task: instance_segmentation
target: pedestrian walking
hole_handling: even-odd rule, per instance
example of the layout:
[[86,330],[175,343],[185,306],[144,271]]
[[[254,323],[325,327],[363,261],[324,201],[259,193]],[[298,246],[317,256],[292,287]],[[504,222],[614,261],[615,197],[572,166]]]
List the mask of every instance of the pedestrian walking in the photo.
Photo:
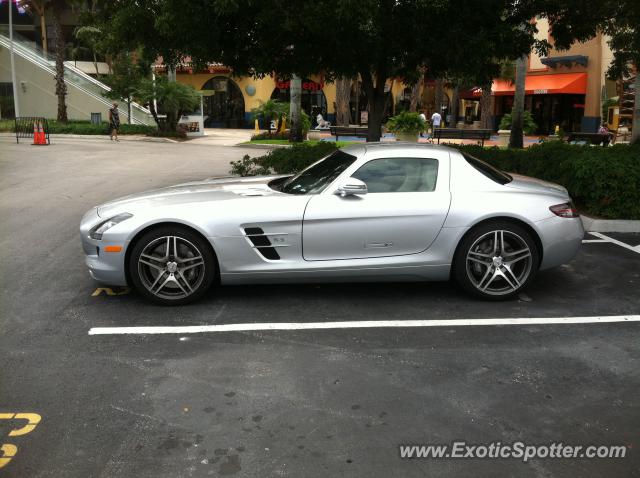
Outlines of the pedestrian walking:
[[434,112],[431,118],[432,127],[433,129],[440,128],[441,123],[442,121],[442,117],[440,113],[436,111],[437,112]]
[[[426,116],[424,111],[421,111],[419,115],[419,117],[425,126],[426,128],[427,124],[427,121]],[[425,133],[426,132],[422,131],[420,133],[420,137],[424,137]]]
[[120,127],[120,121],[118,107],[118,103],[114,101],[112,108],[109,109],[109,117],[110,139],[113,140],[115,135],[115,141],[119,141],[118,136],[118,131]]

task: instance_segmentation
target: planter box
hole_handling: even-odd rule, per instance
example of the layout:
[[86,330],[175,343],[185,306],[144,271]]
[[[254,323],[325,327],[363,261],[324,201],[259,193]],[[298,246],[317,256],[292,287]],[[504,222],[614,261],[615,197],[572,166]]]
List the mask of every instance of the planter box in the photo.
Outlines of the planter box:
[[419,140],[419,133],[410,133],[396,132],[398,133],[394,133],[397,141],[413,142],[417,143]]

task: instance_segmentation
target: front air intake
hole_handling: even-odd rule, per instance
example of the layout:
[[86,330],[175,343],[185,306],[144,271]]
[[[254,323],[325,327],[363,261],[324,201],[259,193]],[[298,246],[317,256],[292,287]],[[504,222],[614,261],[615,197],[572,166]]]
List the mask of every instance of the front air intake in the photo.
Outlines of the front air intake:
[[273,247],[269,238],[260,227],[249,227],[244,229],[245,234],[256,250],[261,255],[265,258],[271,260],[279,260],[280,256],[274,247]]

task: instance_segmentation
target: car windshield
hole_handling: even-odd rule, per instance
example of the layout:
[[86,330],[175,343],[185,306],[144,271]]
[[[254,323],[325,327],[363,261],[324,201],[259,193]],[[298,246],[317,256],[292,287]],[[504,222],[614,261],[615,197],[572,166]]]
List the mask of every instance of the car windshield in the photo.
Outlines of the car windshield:
[[470,155],[466,153],[462,153],[463,156],[468,163],[485,176],[493,181],[503,185],[511,182],[513,178],[508,174],[481,160]]
[[355,156],[346,153],[342,151],[336,151],[325,158],[313,164],[295,176],[286,181],[282,186],[281,191],[288,194],[297,194],[301,195],[308,194],[315,194],[320,192],[334,180],[347,168],[356,160]]

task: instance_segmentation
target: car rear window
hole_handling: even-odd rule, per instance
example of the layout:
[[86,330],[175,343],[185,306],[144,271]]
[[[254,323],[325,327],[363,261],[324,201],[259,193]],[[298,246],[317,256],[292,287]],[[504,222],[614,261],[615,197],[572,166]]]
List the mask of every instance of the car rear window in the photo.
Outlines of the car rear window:
[[511,182],[513,178],[508,174],[481,160],[470,155],[466,153],[461,153],[465,160],[478,171],[488,178],[495,182],[503,185]]

